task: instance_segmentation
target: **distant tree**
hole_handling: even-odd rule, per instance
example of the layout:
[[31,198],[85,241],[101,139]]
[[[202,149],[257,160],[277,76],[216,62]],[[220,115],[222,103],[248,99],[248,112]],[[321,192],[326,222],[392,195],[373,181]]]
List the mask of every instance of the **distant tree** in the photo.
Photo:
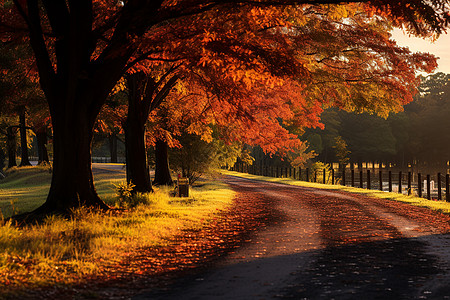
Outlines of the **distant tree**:
[[450,147],[450,120],[448,117],[450,113],[450,74],[437,73],[424,78],[420,88],[420,93],[417,95],[416,100],[405,108],[405,113],[408,119],[408,124],[409,130],[407,131],[410,137],[408,146],[410,155],[409,160],[416,160],[433,164],[444,165],[450,160],[450,156],[447,151]]
[[349,154],[352,153],[348,150],[348,146],[344,139],[340,136],[339,136],[335,138],[335,144],[333,147],[335,150],[336,156],[341,166],[341,168],[345,168],[345,167],[349,160]]
[[350,158],[354,162],[361,163],[367,161],[383,161],[393,156],[396,150],[396,142],[390,128],[389,123],[386,119],[377,116],[366,114],[359,114],[340,112],[341,117],[342,127],[340,134],[348,144],[348,148],[351,152]]
[[218,146],[217,141],[207,142],[202,140],[200,136],[191,134],[183,133],[178,139],[181,147],[177,147],[170,150],[170,159],[172,168],[178,173],[184,177],[189,178],[189,182],[192,184],[205,173],[210,172],[211,170],[219,167],[217,156],[218,149],[216,147]]

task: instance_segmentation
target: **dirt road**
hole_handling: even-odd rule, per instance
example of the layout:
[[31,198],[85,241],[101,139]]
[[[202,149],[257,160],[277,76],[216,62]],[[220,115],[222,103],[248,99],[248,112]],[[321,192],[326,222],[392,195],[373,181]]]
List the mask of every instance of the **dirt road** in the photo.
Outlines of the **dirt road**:
[[228,255],[212,268],[205,272],[184,278],[166,290],[138,295],[133,299],[271,299],[275,298],[310,299],[356,299],[361,296],[367,299],[450,299],[450,217],[428,210],[386,200],[374,199],[342,192],[328,191],[253,181],[227,176],[228,183],[243,197],[251,195],[270,203],[271,219],[265,227],[248,237],[244,245]]

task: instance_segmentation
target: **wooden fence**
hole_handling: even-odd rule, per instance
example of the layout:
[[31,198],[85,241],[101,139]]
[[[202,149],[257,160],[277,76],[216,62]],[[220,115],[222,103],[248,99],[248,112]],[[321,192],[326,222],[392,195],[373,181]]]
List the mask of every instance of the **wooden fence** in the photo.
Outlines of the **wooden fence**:
[[377,190],[389,192],[396,192],[407,195],[413,195],[430,199],[450,201],[450,179],[449,174],[443,174],[439,173],[433,174],[425,174],[408,171],[407,172],[399,171],[394,172],[390,170],[381,169],[375,170],[368,169],[364,170],[346,169],[329,169],[291,168],[287,168],[267,166],[251,166],[243,164],[237,164],[231,169],[235,171],[257,175],[281,178],[290,178],[303,181],[323,183],[326,184],[337,184],[367,189]]

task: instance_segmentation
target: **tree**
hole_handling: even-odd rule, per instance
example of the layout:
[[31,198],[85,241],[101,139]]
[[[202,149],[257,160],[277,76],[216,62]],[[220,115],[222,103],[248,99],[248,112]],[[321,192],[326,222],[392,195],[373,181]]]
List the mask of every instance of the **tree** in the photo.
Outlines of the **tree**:
[[17,144],[16,138],[17,134],[15,128],[11,126],[7,126],[7,143],[8,163],[8,168],[11,168],[17,166],[16,157],[16,142]]
[[[135,192],[148,192],[152,191],[150,177],[148,168],[145,135],[146,130],[145,125],[151,112],[158,107],[167,95],[178,79],[175,75],[164,81],[171,73],[172,69],[168,69],[159,80],[150,75],[143,72],[138,72],[127,75],[128,95],[128,112],[125,124],[125,137],[127,165],[127,181],[133,182]],[[168,162],[168,149],[166,144],[161,140],[156,142],[157,154]],[[159,170],[166,165],[158,163],[156,173],[159,176],[169,176],[169,184],[171,181],[169,170]],[[155,178],[155,184],[164,183]]]
[[407,153],[409,162],[416,161],[425,162],[429,164],[444,165],[449,161],[448,148],[450,145],[450,136],[449,131],[450,125],[448,115],[450,112],[450,103],[449,99],[450,89],[450,74],[437,73],[424,78],[423,82],[420,87],[420,92],[417,96],[414,102],[409,105],[405,108],[405,116],[408,120],[402,129],[397,122],[395,129],[397,132],[401,130],[406,131],[409,137],[407,141]]
[[[20,1],[15,0],[12,8],[9,1],[2,1],[1,8],[5,10],[1,13],[2,39],[8,38],[8,29],[13,28],[18,35],[28,31],[30,43],[34,51],[40,77],[40,82],[48,103],[52,119],[54,154],[53,176],[48,197],[44,205],[34,212],[37,214],[55,211],[66,212],[71,208],[83,205],[104,208],[108,208],[95,192],[90,162],[91,158],[90,149],[95,121],[109,93],[126,70],[132,56],[140,45],[139,39],[144,36],[153,38],[152,48],[145,52],[151,54],[159,53],[161,45],[167,44],[163,37],[176,26],[192,17],[189,23],[203,17],[205,13],[213,11],[219,12],[223,15],[236,15],[249,8],[262,11],[257,16],[271,18],[274,7],[272,2],[237,1],[145,1],[131,0],[113,3],[74,0],[64,1],[42,1],[42,8],[37,0]],[[396,25],[405,24],[409,29],[423,35],[433,32],[440,32],[449,19],[447,5],[448,1],[430,2],[417,1],[410,3],[382,1],[368,2],[372,6],[367,8],[371,12],[378,11],[383,15],[392,17]],[[301,3],[304,1],[280,1],[277,5]],[[308,9],[309,5],[300,8],[296,11],[303,16],[303,9]],[[284,23],[274,20],[273,25],[281,27]],[[285,72],[289,69],[283,68],[279,72]],[[280,28],[277,32],[287,31]],[[19,21],[19,14],[23,21]],[[237,6],[231,4],[242,4]]]
[[342,137],[348,144],[348,148],[351,152],[351,161],[360,163],[370,161],[385,161],[394,155],[396,150],[395,138],[387,120],[383,118],[365,113],[360,114],[340,112],[342,124],[340,132]]
[[335,138],[335,145],[332,147],[335,149],[336,155],[340,164],[342,168],[345,168],[346,164],[348,163],[349,159],[348,155],[351,153],[347,148],[348,147],[346,142],[345,141],[342,137],[339,136]]
[[37,122],[44,122],[45,117],[48,113],[45,108],[42,93],[37,82],[36,72],[31,51],[27,45],[23,43],[0,43],[0,62],[1,60],[0,72],[4,75],[0,80],[0,90],[1,94],[0,101],[1,106],[0,110],[0,114],[11,116],[18,116],[18,122],[13,118],[9,118],[9,124],[10,128],[3,133],[7,135],[9,140],[8,145],[10,161],[9,166],[16,166],[15,158],[16,152],[16,147],[15,142],[17,129],[20,131],[20,138],[21,160],[20,166],[30,166],[28,151],[30,143],[30,138],[36,131],[31,120]]
[[31,166],[31,164],[29,160],[28,150],[27,133],[27,129],[31,129],[26,126],[26,112],[25,107],[21,107],[19,114],[19,124],[21,147],[21,161],[20,166]]

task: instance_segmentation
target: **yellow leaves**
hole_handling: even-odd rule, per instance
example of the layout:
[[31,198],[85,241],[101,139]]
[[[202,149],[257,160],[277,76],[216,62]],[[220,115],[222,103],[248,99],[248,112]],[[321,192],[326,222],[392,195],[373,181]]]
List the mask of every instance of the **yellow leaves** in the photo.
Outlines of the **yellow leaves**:
[[117,83],[112,90],[110,94],[110,95],[114,95],[122,91],[126,90],[126,82],[124,78],[122,77]]
[[213,138],[212,137],[213,129],[208,126],[199,122],[195,122],[191,124],[190,124],[186,131],[188,132],[186,133],[192,134],[199,135],[201,139],[202,140],[208,143],[212,142]]
[[332,20],[340,20],[349,16],[349,13],[346,6],[342,5],[332,5],[334,6],[329,6],[328,9],[329,10],[328,17]]

